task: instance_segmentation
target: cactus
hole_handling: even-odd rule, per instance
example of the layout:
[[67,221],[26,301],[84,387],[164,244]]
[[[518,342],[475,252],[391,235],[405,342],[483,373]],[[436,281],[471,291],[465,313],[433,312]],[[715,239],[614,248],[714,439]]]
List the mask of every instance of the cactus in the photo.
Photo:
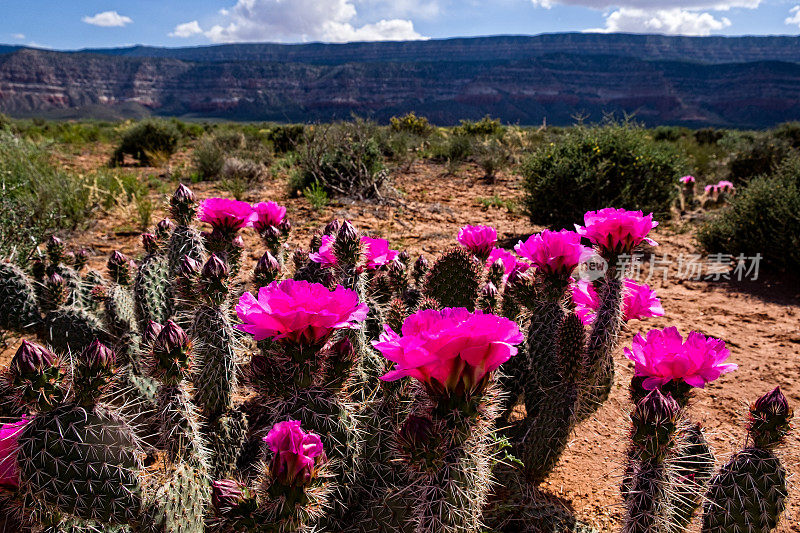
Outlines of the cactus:
[[441,256],[434,264],[426,275],[423,291],[423,295],[436,299],[442,307],[463,307],[474,311],[482,279],[482,265],[475,259],[471,253],[463,248],[452,248]]
[[172,315],[172,299],[170,290],[171,282],[167,257],[163,253],[157,242],[156,237],[150,234],[144,234],[142,237],[147,255],[141,261],[134,281],[133,290],[136,305],[135,310],[139,328],[142,332],[151,321],[163,324]]
[[110,335],[104,328],[100,320],[83,309],[76,307],[61,307],[50,312],[44,317],[43,324],[44,330],[41,336],[57,351],[79,353],[96,339],[106,342],[110,339]]
[[751,406],[747,425],[748,439],[746,447],[732,456],[711,481],[704,506],[702,533],[725,533],[743,531],[758,533],[767,533],[775,530],[785,508],[787,495],[787,474],[775,451],[785,440],[790,428],[789,422],[794,415],[779,387],[760,398]]
[[0,261],[0,328],[22,332],[27,332],[35,330],[41,321],[34,282],[28,277],[22,269],[10,262]]

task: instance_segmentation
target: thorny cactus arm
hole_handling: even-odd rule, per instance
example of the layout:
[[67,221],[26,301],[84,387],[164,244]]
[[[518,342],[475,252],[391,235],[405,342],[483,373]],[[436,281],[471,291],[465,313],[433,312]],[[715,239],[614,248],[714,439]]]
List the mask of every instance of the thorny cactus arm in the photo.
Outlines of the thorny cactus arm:
[[704,506],[702,533],[726,533],[744,531],[755,533],[768,533],[776,529],[786,505],[787,491],[787,476],[786,471],[775,451],[783,443],[790,429],[790,422],[793,412],[779,387],[759,398],[751,407],[747,427],[747,444],[744,449],[736,453],[719,471],[711,481]]

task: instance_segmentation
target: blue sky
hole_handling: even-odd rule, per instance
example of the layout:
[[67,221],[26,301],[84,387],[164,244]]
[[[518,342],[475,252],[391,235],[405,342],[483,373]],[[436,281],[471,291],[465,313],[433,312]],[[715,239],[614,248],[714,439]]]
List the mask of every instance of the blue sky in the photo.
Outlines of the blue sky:
[[135,1],[63,0],[0,0],[0,43],[21,44],[59,49],[137,45],[180,46],[235,42],[288,42],[420,39],[503,34],[533,34],[564,31],[592,31],[679,34],[687,35],[800,34],[800,0],[381,0],[139,0]]

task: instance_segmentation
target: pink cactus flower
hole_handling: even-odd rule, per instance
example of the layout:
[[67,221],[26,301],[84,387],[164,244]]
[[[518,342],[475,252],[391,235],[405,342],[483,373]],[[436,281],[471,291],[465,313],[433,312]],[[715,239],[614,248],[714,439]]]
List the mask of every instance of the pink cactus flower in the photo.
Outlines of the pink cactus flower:
[[589,211],[584,216],[585,226],[576,225],[577,233],[587,238],[604,251],[615,254],[630,253],[635,247],[644,242],[653,246],[658,245],[655,241],[647,237],[648,233],[659,224],[653,220],[652,213],[646,216],[640,211],[630,211],[623,209],[605,208],[598,211]]
[[485,386],[489,374],[518,352],[515,345],[523,341],[523,336],[516,323],[508,319],[478,311],[470,312],[464,308],[446,308],[442,310],[424,310],[416,313],[404,321],[400,336],[387,326],[374,346],[389,360],[395,362],[395,367],[380,378],[387,381],[393,381],[408,375],[422,381],[431,392],[438,395],[458,393],[468,396],[479,391]]
[[[623,319],[626,323],[631,320],[641,320],[651,317],[664,316],[664,311],[660,301],[655,292],[646,284],[640,284],[629,278],[624,280]],[[576,312],[585,325],[591,325],[594,321],[596,313],[600,305],[600,299],[592,283],[584,280],[579,280],[572,285],[572,296]]]
[[689,175],[680,178],[681,183],[686,184],[692,184],[696,182],[696,180],[693,176]]
[[644,378],[642,385],[647,390],[658,388],[671,381],[683,381],[690,386],[703,388],[705,384],[715,380],[723,374],[736,370],[738,366],[732,363],[725,363],[730,354],[723,340],[705,336],[697,332],[690,333],[685,342],[676,327],[669,327],[662,330],[650,330],[645,337],[640,333],[634,337],[631,347],[624,350],[626,356],[635,363],[635,375]]
[[716,187],[719,192],[734,193],[735,191],[735,187],[732,182],[725,180],[717,182]]
[[356,291],[337,286],[333,291],[321,284],[289,279],[282,281],[275,281],[265,287],[259,289],[257,298],[248,292],[242,295],[236,308],[237,315],[242,322],[237,328],[250,334],[258,341],[269,338],[299,345],[323,345],[333,332],[340,329],[357,329],[366,318],[369,306],[360,302]]
[[510,275],[514,273],[521,273],[527,271],[531,266],[531,265],[517,257],[516,255],[502,248],[493,248],[486,262],[486,269],[490,269],[496,262],[500,261],[504,268],[504,274],[503,279],[507,280]]
[[719,191],[718,185],[705,185],[704,190],[705,194],[709,196],[713,196],[717,194]]
[[632,320],[641,320],[646,318],[664,316],[665,313],[661,303],[655,291],[650,288],[647,284],[640,284],[631,279],[625,279],[624,284],[624,300],[623,304],[624,316],[623,318],[625,322]]
[[493,227],[484,225],[474,226],[467,225],[460,229],[457,238],[458,242],[469,250],[478,257],[484,260],[489,256],[497,241],[497,232]]
[[19,481],[20,473],[16,458],[19,437],[25,426],[29,421],[24,415],[21,420],[0,426],[0,488],[11,490],[16,489],[19,485]]
[[333,266],[338,262],[333,250],[333,246],[335,241],[335,236],[331,235],[322,235],[320,247],[317,252],[313,252],[309,254],[309,259],[314,262],[320,264],[324,267],[329,267]]
[[364,246],[365,253],[367,264],[367,269],[374,270],[391,262],[398,256],[399,251],[389,249],[389,244],[387,240],[378,238],[373,238],[365,236],[360,238]]
[[596,312],[600,305],[600,299],[592,283],[585,280],[578,280],[572,286],[572,298],[575,305],[575,311],[585,326],[591,325],[594,320]]
[[547,274],[566,278],[582,262],[589,258],[593,252],[580,244],[581,238],[577,233],[567,230],[556,231],[544,230],[539,234],[530,236],[525,242],[520,241],[515,247],[515,251],[521,256],[529,260],[543,272]]
[[275,202],[261,202],[252,206],[255,215],[253,225],[258,232],[263,231],[272,227],[277,228],[284,220],[286,213],[286,207],[280,205]]
[[321,440],[318,434],[302,430],[300,421],[288,420],[274,425],[267,435],[263,439],[273,454],[271,466],[271,472],[274,478],[281,484],[288,487],[306,485],[315,475],[318,469],[326,460]]
[[198,217],[202,221],[210,224],[213,228],[225,231],[235,231],[252,226],[257,216],[250,204],[246,202],[223,198],[210,198],[201,202]]

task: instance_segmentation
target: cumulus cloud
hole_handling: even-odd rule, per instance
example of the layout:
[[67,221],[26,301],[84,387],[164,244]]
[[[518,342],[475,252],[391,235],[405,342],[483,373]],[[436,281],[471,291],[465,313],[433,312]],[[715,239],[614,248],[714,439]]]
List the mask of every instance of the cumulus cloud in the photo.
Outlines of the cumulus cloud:
[[83,16],[82,21],[88,24],[103,27],[122,27],[134,21],[129,17],[121,15],[116,11],[104,11],[91,16]]
[[649,10],[634,8],[621,8],[606,15],[606,27],[587,31],[610,33],[614,32],[653,33],[677,35],[706,36],[730,26],[731,22],[728,18],[722,17],[718,19],[709,13],[688,11],[676,8],[672,9],[665,9]]
[[795,25],[800,26],[800,5],[793,7],[790,11],[790,17],[785,18],[785,24],[790,25]]
[[359,25],[355,23],[358,13],[353,0],[239,0],[234,7],[220,10],[220,15],[226,19],[223,23],[215,25],[203,33],[213,42],[243,42],[268,41],[279,42],[310,41],[341,42],[360,40],[415,40],[425,38],[414,30],[413,21],[396,18],[385,18],[377,22]]
[[199,24],[200,23],[196,20],[190,22],[179,24],[175,27],[173,31],[168,34],[171,37],[186,38],[203,33],[203,31]]

